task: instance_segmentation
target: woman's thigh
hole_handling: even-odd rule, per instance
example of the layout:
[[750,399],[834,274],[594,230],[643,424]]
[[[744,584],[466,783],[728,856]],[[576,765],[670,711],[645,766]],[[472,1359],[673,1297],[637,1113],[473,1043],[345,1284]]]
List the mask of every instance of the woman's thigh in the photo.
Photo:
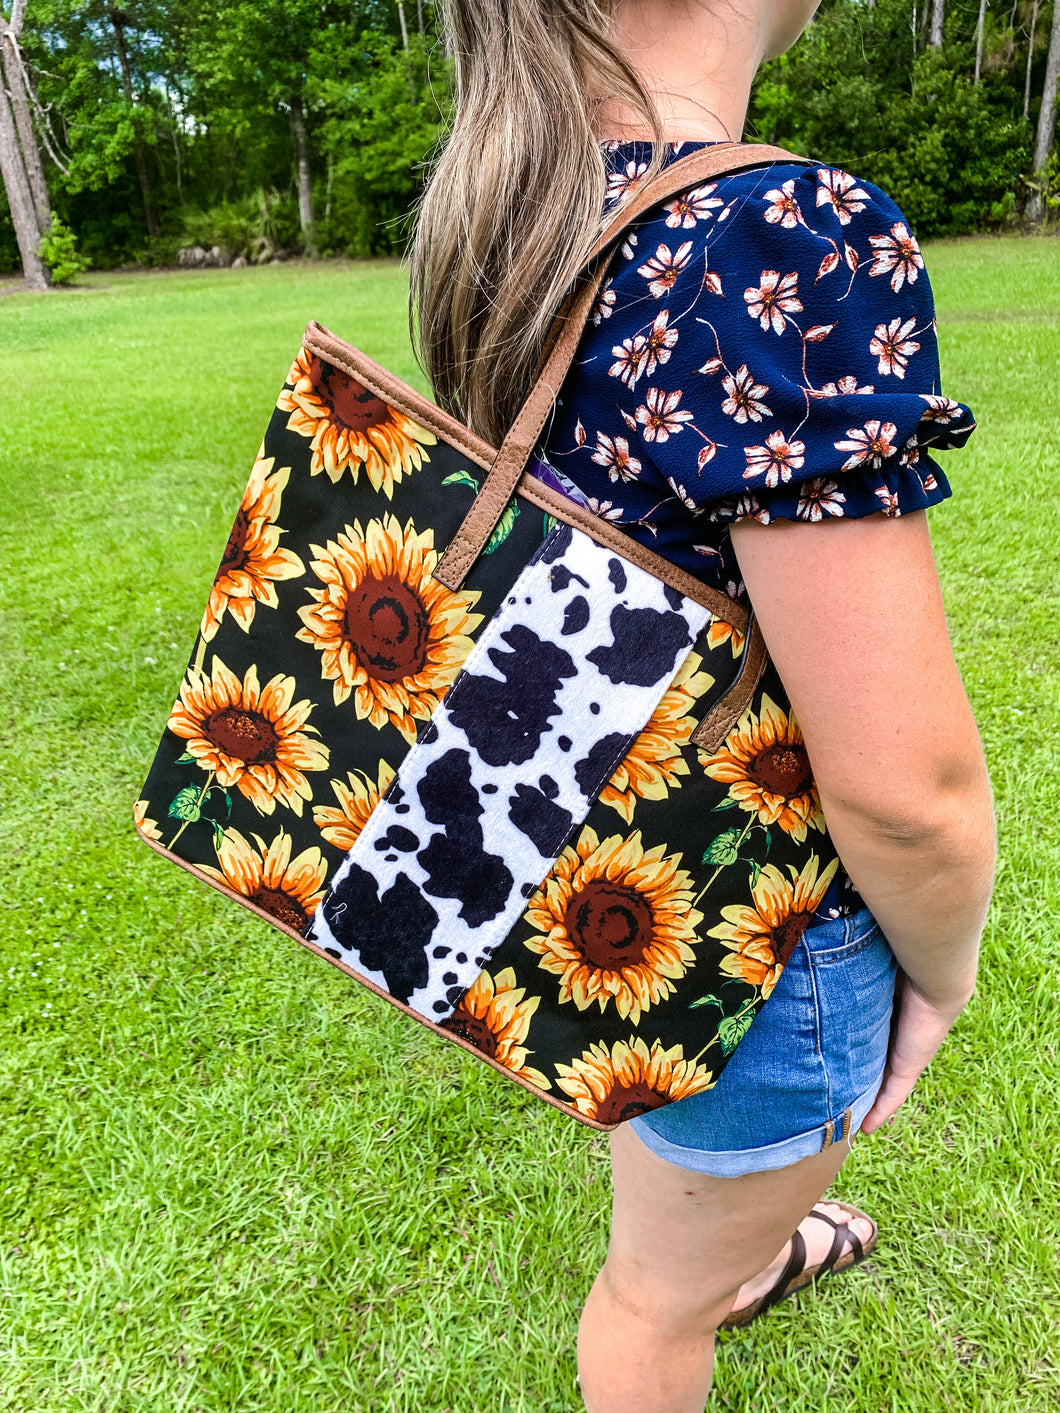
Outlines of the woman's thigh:
[[714,1327],[729,1312],[740,1286],[768,1266],[836,1176],[849,1149],[841,1142],[787,1167],[723,1179],[680,1168],[655,1156],[626,1124],[610,1136],[614,1197],[607,1270],[609,1283],[616,1296],[639,1315],[678,1337]]

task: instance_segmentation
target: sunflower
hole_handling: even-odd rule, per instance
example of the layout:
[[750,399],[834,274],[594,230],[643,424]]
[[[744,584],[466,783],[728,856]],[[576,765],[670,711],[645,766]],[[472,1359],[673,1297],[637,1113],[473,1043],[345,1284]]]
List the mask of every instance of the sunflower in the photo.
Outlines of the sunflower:
[[724,620],[713,616],[707,630],[707,645],[712,652],[729,643],[733,657],[738,658],[743,650],[746,635]]
[[539,996],[524,1000],[525,988],[517,988],[514,969],[508,968],[493,977],[483,970],[452,1012],[440,1025],[461,1038],[520,1078],[546,1091],[551,1083],[542,1073],[525,1064],[529,1052],[524,1045],[532,1018],[540,1002]]
[[664,799],[670,788],[679,785],[678,777],[690,772],[681,750],[687,743],[697,723],[686,714],[700,696],[710,688],[714,680],[709,674],[699,671],[703,661],[694,653],[690,653],[648,722],[601,793],[600,800],[616,809],[627,824],[631,823],[637,798]]
[[339,803],[339,808],[323,805],[313,807],[313,819],[326,841],[344,852],[351,850],[368,820],[396,773],[385,760],[380,760],[377,783],[366,773],[348,772],[348,786],[339,780],[331,780],[331,786]]
[[777,824],[799,843],[806,841],[808,826],[823,832],[825,825],[804,739],[793,714],[787,714],[764,694],[759,718],[749,709],[716,754],[699,753],[702,766],[711,779],[730,785],[729,795],[746,810],[757,813],[762,825]]
[[603,1042],[593,1045],[569,1066],[560,1064],[556,1066],[560,1086],[571,1098],[579,1113],[605,1124],[616,1124],[680,1099],[710,1089],[714,1082],[713,1072],[683,1057],[682,1046],[676,1045],[667,1051],[657,1039],[649,1049],[643,1038],[631,1038],[630,1043],[617,1042],[609,1049]]
[[704,916],[692,906],[692,880],[688,873],[678,868],[680,854],[664,858],[665,844],[644,851],[639,830],[624,838],[616,835],[600,843],[592,827],[585,826],[575,846],[567,846],[529,905],[525,920],[540,933],[526,940],[526,946],[543,957],[538,966],[561,978],[560,1002],[573,1000],[580,1011],[597,1002],[602,1012],[612,998],[620,1016],[638,1024],[642,1010],[674,993],[673,980],[681,977],[694,958],[695,928]]
[[373,488],[391,498],[395,484],[430,460],[423,447],[436,444],[437,438],[342,371],[302,349],[291,370],[277,405],[281,410],[289,412],[288,429],[312,440],[311,474],[325,472],[334,484],[348,467],[355,482],[362,464]]
[[482,619],[469,611],[479,597],[477,592],[452,592],[432,577],[437,561],[431,528],[419,534],[410,520],[403,531],[395,516],[370,521],[363,531],[357,521],[324,547],[313,546],[312,570],[326,587],[309,591],[316,603],[298,610],[305,626],[295,636],[322,652],[322,677],[333,682],[336,706],[354,694],[355,714],[379,729],[390,721],[410,744],[415,740],[417,720],[429,719],[472,648],[471,634]]
[[220,869],[199,864],[199,871],[237,893],[299,934],[304,931],[323,897],[327,866],[318,848],[307,849],[292,859],[292,837],[281,830],[269,846],[257,835],[252,836],[257,846],[256,850],[237,829],[225,829],[217,854]]
[[287,485],[291,468],[285,467],[273,472],[274,458],[265,459],[259,452],[226,546],[202,621],[201,631],[204,641],[213,640],[227,608],[244,633],[249,630],[258,602],[273,608],[279,606],[274,583],[300,576],[306,571],[298,555],[279,547],[279,537],[284,532],[274,523],[280,511],[281,494]]
[[764,999],[771,995],[782,970],[810,924],[838,868],[838,859],[833,859],[818,878],[818,857],[813,854],[800,873],[790,865],[791,882],[774,864],[762,868],[752,891],[753,907],[742,905],[724,906],[721,911],[726,921],[710,931],[710,936],[721,940],[734,953],[723,960],[721,968],[727,975],[739,977],[760,988]]
[[313,794],[303,772],[327,769],[329,749],[306,733],[316,729],[305,725],[313,704],[307,699],[292,705],[296,679],[279,673],[260,689],[256,666],[249,667],[242,682],[215,655],[210,678],[194,666],[187,673],[168,724],[170,730],[187,741],[187,749],[203,769],[216,773],[217,782],[225,788],[235,787],[263,814],[273,814],[277,800],[301,816],[304,801]]
[[150,806],[148,800],[140,799],[134,803],[134,822],[138,831],[145,839],[157,841],[161,840],[162,834],[155,820],[146,817],[146,811]]

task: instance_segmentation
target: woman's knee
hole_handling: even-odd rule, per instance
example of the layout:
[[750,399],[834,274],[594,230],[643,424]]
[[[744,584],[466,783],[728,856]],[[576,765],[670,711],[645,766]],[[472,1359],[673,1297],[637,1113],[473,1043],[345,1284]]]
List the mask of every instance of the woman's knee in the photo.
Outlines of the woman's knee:
[[712,1337],[718,1326],[732,1308],[739,1286],[722,1270],[713,1268],[708,1258],[700,1268],[700,1278],[694,1283],[671,1280],[633,1257],[621,1255],[611,1251],[597,1278],[598,1293],[616,1313],[648,1328],[658,1336],[680,1341]]

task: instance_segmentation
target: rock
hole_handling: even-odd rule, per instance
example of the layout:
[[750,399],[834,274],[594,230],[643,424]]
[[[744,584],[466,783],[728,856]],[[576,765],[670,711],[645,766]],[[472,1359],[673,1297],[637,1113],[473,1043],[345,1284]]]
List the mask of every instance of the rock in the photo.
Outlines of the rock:
[[240,255],[233,261],[230,268],[235,269],[240,269],[247,268],[248,262],[244,256]]
[[178,253],[178,265],[186,268],[201,268],[207,263],[208,257],[207,252],[200,246],[182,247]]

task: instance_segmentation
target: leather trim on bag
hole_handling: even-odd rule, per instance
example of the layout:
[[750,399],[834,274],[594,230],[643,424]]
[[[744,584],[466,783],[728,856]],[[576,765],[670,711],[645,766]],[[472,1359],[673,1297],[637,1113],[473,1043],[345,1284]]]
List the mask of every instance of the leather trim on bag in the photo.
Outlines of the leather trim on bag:
[[690,737],[691,743],[713,754],[721,747],[728,735],[747,709],[760,682],[768,662],[768,651],[756,619],[751,614],[747,640],[740,669],[736,680],[725,695],[707,714]]
[[609,1133],[621,1124],[604,1124],[579,1112],[574,1105],[539,1089],[474,1046],[454,1032],[436,1025],[391,996],[361,974],[325,953],[322,949],[273,915],[263,910],[244,896],[199,872],[193,865],[150,838],[133,822],[139,838],[158,854],[180,867],[201,883],[213,888],[227,898],[241,905],[258,918],[281,931],[329,964],[334,966],[385,1001],[449,1043],[455,1043],[476,1059],[487,1064],[507,1079],[517,1083],[536,1098],[543,1100],[564,1114],[595,1130]]

